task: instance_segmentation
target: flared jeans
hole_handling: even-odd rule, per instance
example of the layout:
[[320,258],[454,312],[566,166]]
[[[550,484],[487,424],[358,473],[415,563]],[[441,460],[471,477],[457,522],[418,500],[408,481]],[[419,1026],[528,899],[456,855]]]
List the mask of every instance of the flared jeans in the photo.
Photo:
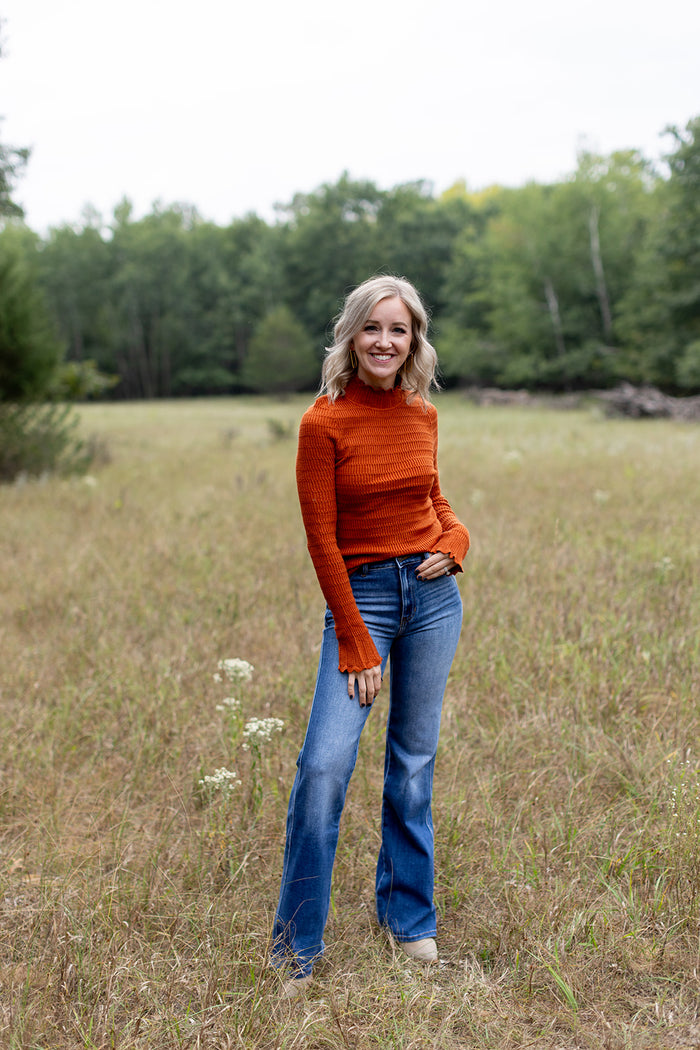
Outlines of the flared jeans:
[[[428,555],[417,554],[364,565],[350,576],[358,608],[382,659],[382,671],[389,658],[390,680],[381,822],[381,846],[377,862],[375,892],[378,921],[400,941],[413,941],[436,935],[433,830],[431,807],[433,774],[445,686],[461,629],[462,603],[454,576],[427,581],[417,580],[416,569]],[[339,658],[332,614],[327,609],[315,693],[289,803],[281,891],[274,924],[272,958],[275,965],[291,963],[297,976],[309,974],[315,961],[324,951],[323,934],[329,910],[332,872],[347,787],[356,762],[361,732],[372,709],[348,697],[348,675],[338,671]],[[383,691],[373,705],[382,704]]]

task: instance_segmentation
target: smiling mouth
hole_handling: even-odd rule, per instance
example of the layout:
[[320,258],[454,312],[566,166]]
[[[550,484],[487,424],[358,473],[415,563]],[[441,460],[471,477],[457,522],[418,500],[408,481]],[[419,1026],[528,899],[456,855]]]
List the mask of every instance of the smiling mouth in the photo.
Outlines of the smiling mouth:
[[390,354],[371,354],[372,358],[380,362],[385,362],[393,359],[394,355]]

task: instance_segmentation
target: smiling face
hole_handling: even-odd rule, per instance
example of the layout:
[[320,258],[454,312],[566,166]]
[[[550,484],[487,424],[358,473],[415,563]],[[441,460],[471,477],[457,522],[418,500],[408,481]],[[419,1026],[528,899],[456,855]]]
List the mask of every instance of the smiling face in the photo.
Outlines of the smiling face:
[[397,373],[408,357],[412,341],[412,315],[400,297],[390,297],[381,300],[376,304],[362,328],[352,339],[349,349],[354,349],[358,362],[357,375],[364,383],[376,389],[390,389],[394,386]]

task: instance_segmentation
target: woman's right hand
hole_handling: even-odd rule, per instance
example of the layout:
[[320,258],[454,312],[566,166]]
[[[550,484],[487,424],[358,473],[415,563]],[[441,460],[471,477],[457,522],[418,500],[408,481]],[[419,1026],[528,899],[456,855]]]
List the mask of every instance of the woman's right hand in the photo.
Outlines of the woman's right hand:
[[358,699],[361,707],[370,706],[381,688],[382,681],[381,664],[375,667],[357,672],[348,672],[348,693],[351,700],[355,695],[355,686],[357,683]]

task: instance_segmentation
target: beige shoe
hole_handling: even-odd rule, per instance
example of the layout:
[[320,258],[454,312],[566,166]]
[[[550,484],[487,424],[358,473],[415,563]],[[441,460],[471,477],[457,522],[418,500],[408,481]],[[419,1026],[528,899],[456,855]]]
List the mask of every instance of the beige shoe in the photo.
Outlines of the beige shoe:
[[303,994],[310,986],[312,982],[312,974],[297,978],[287,978],[283,983],[281,993],[281,998],[287,1000],[292,1000],[297,998]]
[[425,938],[414,941],[402,941],[397,942],[402,951],[412,960],[422,963],[431,963],[439,961],[437,946],[434,938]]

